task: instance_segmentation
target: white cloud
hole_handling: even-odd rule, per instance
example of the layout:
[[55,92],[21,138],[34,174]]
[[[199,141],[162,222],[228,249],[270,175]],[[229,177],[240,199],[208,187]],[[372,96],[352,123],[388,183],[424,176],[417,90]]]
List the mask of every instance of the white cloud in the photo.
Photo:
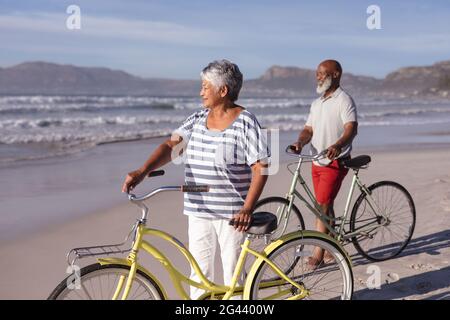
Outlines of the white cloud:
[[109,17],[102,17],[85,15],[81,11],[81,30],[70,30],[66,28],[66,20],[70,15],[44,13],[28,14],[0,15],[0,29],[14,31],[25,31],[34,34],[43,32],[50,33],[66,34],[70,32],[78,33],[78,35],[88,37],[95,37],[144,41],[154,41],[172,44],[178,44],[198,46],[202,46],[221,47],[226,43],[224,34],[207,29],[199,28],[195,28],[188,26],[169,22],[144,20],[132,20]]

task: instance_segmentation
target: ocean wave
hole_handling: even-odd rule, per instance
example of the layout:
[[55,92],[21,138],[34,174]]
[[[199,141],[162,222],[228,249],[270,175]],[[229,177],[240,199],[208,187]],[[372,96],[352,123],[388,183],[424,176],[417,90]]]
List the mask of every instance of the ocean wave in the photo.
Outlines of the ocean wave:
[[[358,125],[361,126],[410,126],[431,124],[435,124],[450,123],[450,119],[432,119],[424,121],[425,120],[417,120],[413,121],[409,119],[398,119],[396,120],[387,120],[365,121],[358,121]],[[304,127],[306,121],[292,122],[288,123],[284,122],[275,122],[263,124],[263,127],[269,129],[277,129],[283,131],[302,130]]]
[[[91,117],[47,118],[30,119],[26,118],[14,119],[0,120],[0,129],[29,129],[38,128],[61,127],[74,128],[112,126],[116,125],[127,126],[153,124],[167,124],[180,125],[188,116],[176,115],[164,116],[160,115],[158,116],[147,117],[141,116],[123,116],[107,117],[103,116]],[[307,117],[307,114],[270,114],[258,116],[259,122],[268,123],[284,121],[306,121]]]
[[38,143],[52,143],[57,148],[58,146],[63,147],[69,145],[82,143],[96,145],[115,142],[144,139],[164,136],[168,136],[173,132],[173,128],[163,128],[155,130],[154,129],[140,130],[118,131],[107,131],[85,132],[76,131],[68,132],[48,132],[44,133],[14,134],[7,134],[0,136],[0,143],[9,144]]
[[145,96],[71,96],[42,96],[38,95],[36,96],[0,96],[0,105],[16,104],[19,105],[43,105],[47,104],[52,105],[60,105],[77,103],[84,104],[92,103],[96,105],[96,103],[105,105],[108,104],[112,104],[125,105],[138,103],[139,104],[164,103],[170,103],[184,100],[187,98],[177,97],[167,97]]
[[[413,109],[408,109],[393,111],[385,111],[373,112],[365,110],[358,110],[358,119],[363,120],[367,119],[368,120],[380,121],[378,119],[385,119],[388,121],[392,118],[402,118],[406,121],[410,121],[407,119],[414,119],[416,116],[429,115],[433,116],[435,114],[450,114],[450,106],[446,108]],[[262,122],[268,122],[291,121],[306,121],[309,113],[309,109],[307,110],[303,110],[298,113],[273,113],[265,114],[263,113],[257,114],[257,118]]]
[[[171,115],[172,114],[156,115],[150,116],[141,115],[133,116],[124,115],[118,116],[108,116],[102,115],[86,117],[73,116],[36,118],[32,117],[7,119],[0,120],[0,129],[27,129],[57,127],[72,127],[81,128],[88,127],[131,126],[135,125],[168,124],[174,126],[180,124],[186,119],[188,115],[177,114]],[[432,108],[427,110],[419,109],[413,109],[393,111],[367,112],[359,112],[358,117],[360,121],[365,121],[368,123],[374,123],[381,122],[392,123],[391,119],[398,118],[401,123],[410,122],[418,116],[436,114],[450,114],[450,108]],[[261,123],[269,125],[273,123],[280,123],[282,122],[286,124],[306,121],[308,116],[307,109],[296,114],[292,113],[281,113],[258,114],[257,117]],[[422,117],[421,122],[434,119]]]
[[364,119],[364,118],[375,117],[380,117],[378,118],[384,117],[389,118],[387,117],[408,116],[412,116],[428,114],[437,113],[450,113],[450,107],[446,107],[448,108],[436,108],[420,109],[416,108],[412,109],[406,109],[395,111],[391,111],[369,112],[361,112],[357,115],[359,116]]
[[[201,108],[201,101],[200,97],[168,97],[146,96],[65,96],[60,95],[50,96],[37,95],[35,96],[0,96],[0,112],[18,112],[22,109],[27,111],[80,110],[86,109],[86,111],[116,108],[151,108],[194,109]],[[296,98],[246,98],[238,99],[238,103],[249,109],[280,108],[309,108],[314,97]],[[369,99],[358,99],[357,106],[365,107],[376,106],[410,106],[415,105],[427,107],[433,105],[448,105],[448,101],[412,99]]]
[[400,99],[392,98],[380,99],[360,98],[355,101],[358,106],[374,106],[378,107],[389,106],[405,106],[418,105],[422,106],[441,105],[448,105],[449,103],[447,99],[422,99],[418,98],[406,99]]
[[292,122],[292,121],[296,122],[301,121],[306,122],[308,115],[309,114],[269,114],[265,115],[261,115],[257,116],[258,121],[262,123],[270,123],[284,121]]
[[105,111],[120,111],[124,112],[131,111],[142,111],[159,109],[164,110],[172,110],[176,108],[173,104],[163,103],[154,103],[152,104],[122,105],[88,105],[78,104],[56,105],[47,104],[35,105],[11,105],[0,107],[0,115],[17,115],[35,113],[43,112],[48,113],[82,112],[97,113]]
[[187,118],[184,116],[164,116],[150,117],[124,116],[108,117],[99,116],[95,117],[82,117],[60,118],[23,119],[16,119],[0,120],[0,129],[18,128],[19,129],[45,128],[52,127],[75,127],[79,128],[96,126],[121,125],[127,126],[151,124],[170,123],[174,124],[183,123],[181,122]]
[[[0,98],[0,114],[20,114],[34,112],[97,112],[113,110],[136,110],[157,109],[168,110],[172,109],[181,110],[192,110],[202,108],[201,99],[196,97],[186,98],[181,98],[169,97],[165,98],[159,97],[135,97],[131,96],[115,97],[89,96],[4,96]],[[303,99],[273,98],[242,98],[238,103],[249,109],[282,108],[309,108],[311,100]]]
[[[0,144],[51,144],[50,152],[35,159],[44,158],[58,155],[59,156],[77,152],[103,144],[136,140],[140,140],[158,137],[170,136],[170,135],[176,127],[171,125],[160,128],[155,128],[151,126],[144,126],[126,127],[126,130],[116,128],[108,130],[103,127],[98,128],[93,127],[83,130],[78,130],[75,128],[69,131],[65,128],[53,128],[45,127],[38,130],[4,130],[0,136]],[[431,119],[427,121],[418,120],[414,121],[402,119],[392,119],[394,120],[360,121],[359,126],[386,126],[405,125],[410,126],[428,124],[450,123],[450,119]],[[294,121],[286,122],[282,115],[276,120],[264,123],[265,120],[261,119],[263,128],[270,129],[277,129],[283,132],[288,131],[299,131],[303,129],[306,119],[299,117]],[[18,158],[12,155],[7,157],[1,157],[0,162],[22,160],[31,160],[31,158]]]

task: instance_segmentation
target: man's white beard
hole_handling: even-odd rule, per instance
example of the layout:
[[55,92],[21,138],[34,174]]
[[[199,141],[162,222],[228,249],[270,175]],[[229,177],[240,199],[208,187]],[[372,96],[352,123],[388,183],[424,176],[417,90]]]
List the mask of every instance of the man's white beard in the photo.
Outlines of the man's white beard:
[[320,84],[317,85],[316,92],[321,95],[327,91],[331,86],[332,82],[331,76],[328,76],[323,82],[320,86]]

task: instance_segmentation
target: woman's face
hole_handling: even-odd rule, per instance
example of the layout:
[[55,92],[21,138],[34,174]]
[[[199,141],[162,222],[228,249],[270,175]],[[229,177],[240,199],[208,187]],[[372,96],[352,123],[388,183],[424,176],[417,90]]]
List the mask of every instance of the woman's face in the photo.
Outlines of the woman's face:
[[217,105],[223,102],[224,99],[226,95],[226,91],[224,95],[222,88],[218,89],[214,87],[212,83],[206,80],[203,80],[201,89],[200,94],[202,98],[202,102],[204,106],[209,108]]

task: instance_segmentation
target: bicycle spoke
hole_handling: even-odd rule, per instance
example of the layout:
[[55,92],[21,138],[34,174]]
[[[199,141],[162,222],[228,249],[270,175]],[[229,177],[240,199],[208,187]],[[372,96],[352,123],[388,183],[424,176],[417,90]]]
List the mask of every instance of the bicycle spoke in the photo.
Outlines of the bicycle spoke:
[[[113,294],[115,291],[117,287],[119,278],[119,275],[116,275],[114,282],[114,283],[111,287],[108,294],[109,299],[112,299],[113,295]],[[109,278],[109,273],[108,276]]]
[[[83,283],[79,284],[81,285],[81,287],[85,293],[89,300],[94,300],[94,299],[89,293],[87,289],[84,285]],[[73,290],[77,290],[76,288]]]
[[[87,299],[91,300],[104,299],[111,299],[113,295],[111,294],[116,292],[121,277],[128,278],[130,270],[126,267],[106,266],[101,266],[97,264],[93,264],[81,270],[88,268],[90,271],[81,276],[81,290],[77,289],[71,290],[66,287],[55,296],[51,295],[55,299],[79,299],[83,300]],[[133,279],[128,297],[128,299],[143,299],[147,300],[154,299],[159,299],[164,298],[159,295],[159,291],[155,285],[145,277],[137,273]],[[122,286],[120,293],[124,290]]]
[[392,182],[381,182],[369,188],[371,191],[371,197],[381,211],[377,215],[381,217],[377,221],[379,228],[367,231],[361,229],[365,227],[370,227],[370,223],[368,223],[375,213],[369,205],[368,195],[365,195],[360,201],[351,218],[351,232],[364,233],[360,236],[354,237],[355,245],[359,252],[364,254],[369,258],[376,260],[384,260],[400,253],[403,248],[409,240],[412,234],[415,218],[414,208],[410,197],[401,186]]
[[101,278],[102,277],[98,277],[98,279],[100,286],[100,299],[103,300],[103,288]]
[[92,298],[95,300],[97,300],[95,297],[95,292],[93,288],[91,279],[88,280],[88,281],[90,285],[92,294]]
[[[302,238],[305,243],[300,246],[296,245],[287,246],[280,253],[270,257],[271,261],[277,265],[282,270],[291,270],[286,275],[293,281],[303,286],[308,290],[309,294],[305,299],[340,298],[345,296],[344,291],[346,276],[345,278],[339,265],[346,264],[345,260],[332,254],[335,259],[333,263],[324,264],[323,259],[315,268],[307,267],[308,263],[307,257],[313,257],[315,248],[321,248],[322,242],[320,241],[316,243],[313,241],[309,244]],[[258,277],[260,285],[254,287],[255,299],[275,298],[282,298],[286,299],[297,295],[301,293],[298,288],[289,283],[284,281],[266,264],[260,269]],[[281,279],[268,284],[272,287],[267,288],[267,279]],[[298,247],[303,249],[300,251],[307,254],[298,255]],[[328,247],[323,249],[326,252],[331,252]],[[295,266],[291,267],[294,262]]]

